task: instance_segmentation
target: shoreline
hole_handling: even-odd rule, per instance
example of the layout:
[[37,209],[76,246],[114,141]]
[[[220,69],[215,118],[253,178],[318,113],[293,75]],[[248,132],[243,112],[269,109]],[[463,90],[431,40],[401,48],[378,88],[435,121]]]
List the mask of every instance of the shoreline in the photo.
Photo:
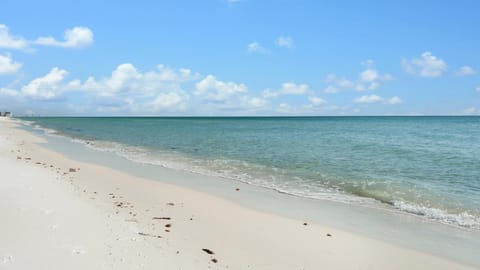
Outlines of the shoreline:
[[[139,134],[130,139],[128,134],[142,128],[140,117],[130,117],[124,122],[133,124],[126,133],[113,138],[94,127],[108,118],[89,118],[77,118],[53,117],[52,120],[43,117],[34,119],[21,118],[22,128],[49,140],[46,147],[74,158],[97,155],[90,151],[81,151],[75,150],[75,154],[70,153],[71,146],[79,148],[77,144],[93,150],[97,153],[103,152],[114,153],[105,159],[117,156],[137,164],[150,165],[176,170],[218,178],[244,183],[303,198],[326,201],[331,201],[380,209],[411,215],[462,229],[480,231],[480,215],[475,198],[463,181],[458,188],[451,186],[451,192],[445,192],[446,188],[452,180],[441,173],[440,185],[435,187],[432,196],[429,189],[425,190],[431,179],[425,179],[425,169],[419,169],[417,174],[415,168],[406,169],[411,165],[400,164],[389,168],[393,173],[389,175],[385,170],[389,167],[372,169],[385,171],[386,175],[381,176],[377,175],[370,180],[368,174],[362,175],[369,166],[357,168],[355,164],[330,162],[339,157],[334,154],[328,159],[313,155],[303,148],[304,154],[310,156],[311,161],[307,161],[301,156],[290,155],[288,150],[279,160],[278,151],[267,145],[268,150],[262,152],[272,152],[271,157],[254,154],[255,150],[239,145],[232,147],[219,138],[218,148],[228,147],[227,153],[234,153],[234,157],[229,155],[224,156],[213,146],[202,148],[203,142],[198,140],[199,146],[188,144],[200,137],[196,135],[187,137],[185,143],[169,139],[173,133],[159,129],[161,140],[156,142],[158,146],[152,145],[156,134]],[[309,173],[296,170],[303,167],[302,163],[290,166],[281,165],[282,158],[292,157],[292,164],[301,160],[308,163],[305,168]],[[420,174],[420,178],[412,182],[406,181],[409,177],[404,175],[396,179],[400,171],[408,171],[414,180]],[[201,125],[213,122],[200,122],[192,121],[192,128],[185,128],[184,132],[191,129],[196,131]],[[123,133],[116,119],[112,125],[112,134]],[[123,167],[109,162],[108,166],[122,171]],[[429,164],[430,170],[444,166],[440,164]],[[62,140],[66,142],[63,147],[51,146]],[[161,125],[163,117],[156,117],[154,123]],[[473,168],[464,168],[461,173],[477,170]],[[212,136],[218,136],[219,130],[213,129]],[[181,122],[166,122],[167,125],[177,125]],[[108,120],[102,125],[110,125]],[[130,174],[132,170],[123,170]],[[146,174],[145,178],[153,178]],[[389,184],[390,178],[395,179]],[[315,162],[318,167],[312,167]],[[317,170],[320,175],[314,175]],[[389,145],[395,149],[396,145]],[[241,153],[250,153],[245,156]],[[401,160],[406,157],[397,157]],[[328,168],[335,167],[333,171]]]
[[[40,145],[45,140],[13,126],[17,125],[10,120],[2,121],[0,128],[2,163],[10,166],[1,172],[4,184],[1,196],[8,194],[8,185],[20,170],[38,173],[39,185],[45,183],[63,196],[51,202],[60,205],[67,201],[78,203],[85,212],[81,217],[98,225],[89,229],[101,240],[90,248],[70,250],[70,255],[85,261],[96,269],[107,269],[111,267],[124,269],[163,267],[167,269],[197,269],[201,268],[228,269],[316,269],[323,267],[330,269],[368,269],[403,269],[407,268],[438,269],[473,269],[446,259],[373,239],[314,221],[294,219],[269,212],[258,211],[220,196],[180,184],[172,184],[176,179],[161,182],[126,173],[95,162],[87,163],[73,159]],[[0,262],[15,269],[21,257],[6,249],[27,243],[13,244],[17,239],[11,237],[0,250]],[[14,219],[22,214],[14,209],[7,207],[12,213],[12,224],[22,219]],[[43,228],[44,235],[38,237],[47,237],[57,233],[50,228]],[[231,194],[243,194],[247,188],[242,186],[239,191],[231,191]],[[42,216],[47,224],[50,217],[60,210]],[[19,188],[18,192],[23,194],[30,191]],[[52,261],[45,261],[46,265],[57,265]],[[211,250],[215,254],[208,254],[201,249]],[[58,214],[57,219],[64,220],[64,216]],[[192,178],[193,174],[182,174]],[[17,226],[12,226],[8,229],[13,230]],[[45,241],[40,238],[34,242]],[[168,177],[176,174],[164,174]]]

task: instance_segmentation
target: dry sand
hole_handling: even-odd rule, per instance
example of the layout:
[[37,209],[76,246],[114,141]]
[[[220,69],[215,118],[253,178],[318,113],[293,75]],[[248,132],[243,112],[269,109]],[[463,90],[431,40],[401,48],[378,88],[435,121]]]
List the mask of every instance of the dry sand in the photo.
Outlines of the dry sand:
[[383,269],[474,269],[434,256],[396,246],[333,228],[255,211],[216,197],[190,189],[132,176],[106,167],[75,161],[38,145],[44,140],[16,127],[16,122],[0,117],[0,268],[5,269]]

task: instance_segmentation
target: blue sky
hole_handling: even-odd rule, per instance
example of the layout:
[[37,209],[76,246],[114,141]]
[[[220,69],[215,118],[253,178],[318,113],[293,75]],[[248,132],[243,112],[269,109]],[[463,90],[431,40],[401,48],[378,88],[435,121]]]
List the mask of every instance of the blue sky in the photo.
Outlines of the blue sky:
[[250,0],[170,1],[41,1],[3,0],[0,12],[0,110],[10,110],[18,114],[57,115],[395,115],[480,114],[480,36],[478,32],[480,3],[476,1],[368,1],[271,1]]

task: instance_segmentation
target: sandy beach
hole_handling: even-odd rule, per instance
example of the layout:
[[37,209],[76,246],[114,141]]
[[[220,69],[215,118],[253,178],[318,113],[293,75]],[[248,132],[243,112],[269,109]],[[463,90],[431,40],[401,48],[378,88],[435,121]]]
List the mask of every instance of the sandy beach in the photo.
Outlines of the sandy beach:
[[0,118],[0,209],[2,216],[0,227],[0,268],[5,269],[475,269],[439,257],[365,237],[360,235],[304,220],[297,220],[253,210],[218,197],[184,187],[137,177],[99,165],[77,161],[41,146],[46,140],[18,128],[13,120]]

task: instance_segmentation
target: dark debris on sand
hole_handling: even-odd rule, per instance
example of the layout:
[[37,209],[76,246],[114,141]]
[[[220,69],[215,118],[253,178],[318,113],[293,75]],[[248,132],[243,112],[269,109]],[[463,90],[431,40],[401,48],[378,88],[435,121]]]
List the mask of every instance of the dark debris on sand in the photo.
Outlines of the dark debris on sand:
[[169,217],[154,217],[151,219],[158,220],[171,220],[171,218]]
[[211,250],[206,248],[203,248],[202,251],[206,252],[206,253],[211,255],[215,253]]

